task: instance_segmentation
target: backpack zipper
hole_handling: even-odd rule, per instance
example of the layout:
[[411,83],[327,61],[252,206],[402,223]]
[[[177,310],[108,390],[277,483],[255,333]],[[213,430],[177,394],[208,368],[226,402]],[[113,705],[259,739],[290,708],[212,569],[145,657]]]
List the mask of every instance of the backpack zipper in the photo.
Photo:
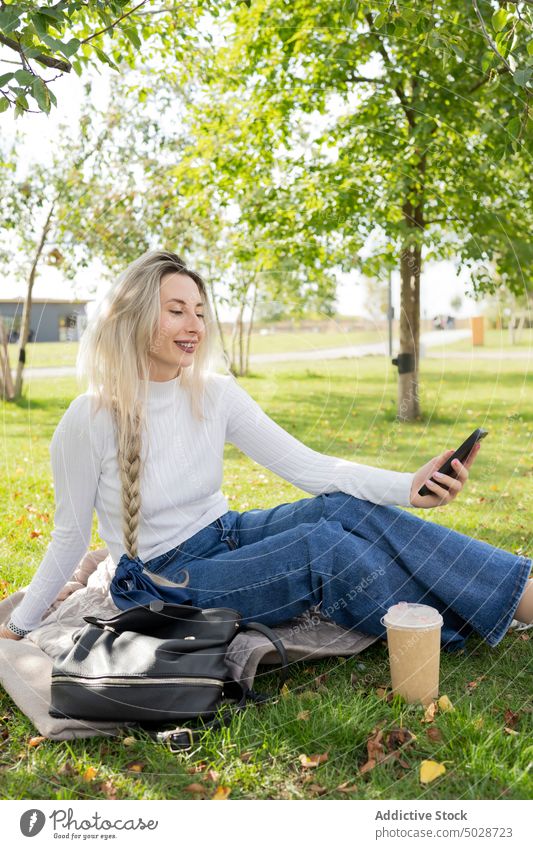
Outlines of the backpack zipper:
[[223,686],[225,682],[219,679],[195,677],[190,678],[178,677],[151,678],[119,677],[95,677],[52,675],[52,682],[60,682],[92,684],[115,684],[119,686],[133,686],[138,684],[145,685],[159,684],[204,685]]

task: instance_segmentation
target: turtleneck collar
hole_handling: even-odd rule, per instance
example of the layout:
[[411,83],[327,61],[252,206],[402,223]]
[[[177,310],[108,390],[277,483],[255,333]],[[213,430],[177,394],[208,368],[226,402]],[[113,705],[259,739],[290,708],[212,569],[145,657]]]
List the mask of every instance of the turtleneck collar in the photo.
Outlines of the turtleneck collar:
[[147,394],[149,399],[165,399],[173,396],[181,383],[181,375],[178,374],[175,378],[165,381],[139,380],[143,391],[146,386],[147,388]]

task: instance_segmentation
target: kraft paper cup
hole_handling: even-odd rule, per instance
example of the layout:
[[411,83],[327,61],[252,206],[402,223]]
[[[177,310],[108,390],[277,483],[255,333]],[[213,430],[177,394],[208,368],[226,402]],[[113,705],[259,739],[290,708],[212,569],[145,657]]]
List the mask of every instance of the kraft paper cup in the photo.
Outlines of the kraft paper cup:
[[430,606],[405,602],[401,602],[389,608],[381,623],[386,626],[392,687],[393,693],[399,694],[409,703],[420,703],[427,705],[438,697],[439,683],[441,629],[443,620],[439,612]]

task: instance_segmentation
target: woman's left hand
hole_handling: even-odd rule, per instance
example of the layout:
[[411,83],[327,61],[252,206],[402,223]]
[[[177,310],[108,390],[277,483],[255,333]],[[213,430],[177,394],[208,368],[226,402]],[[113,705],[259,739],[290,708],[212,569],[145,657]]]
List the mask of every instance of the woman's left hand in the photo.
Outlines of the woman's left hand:
[[[433,458],[415,473],[410,494],[411,507],[430,508],[450,503],[462,489],[469,476],[469,471],[480,449],[480,443],[478,441],[463,464],[457,460],[453,460],[453,468],[457,478],[446,475],[439,478],[437,471],[443,463],[455,453],[453,449],[446,451],[441,455]],[[418,495],[418,491],[424,483],[433,494],[422,496]],[[437,482],[430,480],[433,476]]]

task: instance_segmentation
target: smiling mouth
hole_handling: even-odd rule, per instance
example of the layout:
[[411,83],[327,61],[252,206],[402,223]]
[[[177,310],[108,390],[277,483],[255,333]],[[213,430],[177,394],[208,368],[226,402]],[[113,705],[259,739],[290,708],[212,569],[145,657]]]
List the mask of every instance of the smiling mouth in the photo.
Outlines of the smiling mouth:
[[194,342],[181,342],[175,340],[175,344],[184,352],[190,353],[194,351],[198,343]]

